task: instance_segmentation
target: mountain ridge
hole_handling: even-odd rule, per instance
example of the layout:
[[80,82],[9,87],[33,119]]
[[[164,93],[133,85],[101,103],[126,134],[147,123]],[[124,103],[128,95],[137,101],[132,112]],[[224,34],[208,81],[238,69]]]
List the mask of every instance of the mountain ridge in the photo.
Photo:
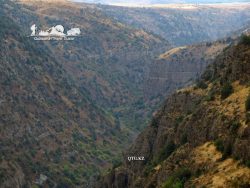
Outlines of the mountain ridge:
[[[136,28],[140,28],[158,35],[168,40],[173,47],[183,46],[201,42],[215,41],[230,35],[233,30],[245,26],[248,21],[249,23],[249,11],[250,7],[248,3],[247,5],[237,6],[213,6],[205,5],[201,6],[195,5],[187,8],[179,9],[178,6],[158,8],[137,8],[119,7],[104,5],[98,5],[101,9],[105,10],[106,14],[112,17],[120,22],[134,26]],[[230,23],[224,22],[224,17],[230,18]]]

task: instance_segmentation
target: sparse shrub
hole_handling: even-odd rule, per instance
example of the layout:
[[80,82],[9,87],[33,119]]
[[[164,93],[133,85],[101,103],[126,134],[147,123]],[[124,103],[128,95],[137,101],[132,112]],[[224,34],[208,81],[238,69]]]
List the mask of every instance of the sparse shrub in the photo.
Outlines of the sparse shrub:
[[222,87],[221,92],[221,99],[224,99],[231,95],[233,92],[233,88],[231,84],[229,83],[227,83]]
[[191,171],[187,168],[182,168],[178,170],[174,175],[175,177],[183,182],[187,181],[191,176],[192,175]]
[[213,76],[213,72],[210,68],[210,70],[208,70],[205,72],[204,73],[202,76],[202,78],[206,81],[212,80]]
[[239,121],[233,121],[230,127],[231,134],[232,133],[236,133],[236,132],[239,128],[241,125]]
[[112,166],[113,164],[112,169],[114,169],[122,165],[122,162],[120,160],[116,159],[115,158],[112,162]]
[[184,117],[185,116],[182,115],[178,116],[175,120],[175,124],[178,125],[183,121]]
[[58,183],[57,188],[69,188],[74,186],[71,180],[70,179],[65,177],[66,178],[61,178]]
[[158,118],[154,117],[151,122],[151,125],[154,127],[158,127],[159,122]]
[[149,175],[149,174],[157,164],[158,164],[167,158],[175,151],[176,147],[175,143],[173,141],[169,141],[163,148],[159,153],[157,157],[156,155],[156,158],[149,163],[148,164],[145,169],[145,173],[144,171],[145,176]]
[[30,152],[31,156],[34,157],[36,156],[37,151],[35,149],[31,149]]
[[54,154],[53,158],[54,156],[54,161],[55,163],[59,163],[61,161],[62,153],[61,148],[57,148],[54,153]]
[[26,60],[26,64],[33,65],[31,64],[36,64],[34,59],[30,59],[32,58]]
[[187,134],[183,134],[181,138],[181,143],[182,145],[186,143],[187,143],[188,139],[187,141]]
[[70,169],[68,165],[64,165],[63,170],[64,175],[72,182],[77,182],[77,179],[76,174],[71,170],[73,169]]
[[206,45],[208,47],[209,47],[213,44],[211,42],[207,42]]
[[240,44],[249,45],[250,45],[250,36],[244,35],[242,35],[240,40]]
[[170,141],[170,142],[166,144],[166,145],[160,153],[158,158],[157,163],[161,162],[162,161],[171,155],[173,151],[174,152],[176,148],[176,147],[175,143],[172,141]]
[[183,188],[184,187],[183,183],[179,180],[177,179],[176,181],[173,177],[169,177],[163,185],[162,187],[165,188]]
[[249,168],[250,168],[250,160],[246,160],[248,161],[245,161],[245,165]]
[[184,184],[192,175],[191,171],[189,169],[185,168],[180,168],[182,169],[177,170],[173,175],[169,177],[163,185],[163,188],[184,188]]
[[209,91],[209,92],[205,99],[207,101],[213,101],[215,98],[215,92],[213,91]]
[[224,148],[221,160],[224,160],[232,154],[232,144],[230,141],[229,144],[228,142]]
[[154,162],[150,162],[145,168],[144,173],[145,176],[148,176],[150,173],[150,171],[151,173],[154,168],[156,164]]
[[202,171],[199,167],[195,172],[195,177],[197,177],[201,176],[202,172]]
[[202,80],[198,80],[196,85],[198,86],[196,87],[203,89],[205,89],[209,86]]
[[246,115],[246,123],[249,123],[250,121],[250,112],[247,112]]
[[216,149],[222,153],[222,157],[221,160],[225,160],[227,157],[231,155],[232,151],[232,144],[233,143],[229,142],[226,144],[225,145],[221,139],[217,139],[215,142]]
[[0,181],[3,182],[4,182],[5,177],[6,173],[5,171],[7,171],[5,169],[1,168],[0,169]]
[[72,155],[73,156],[69,156],[69,162],[72,164],[74,164],[76,160],[76,157]]
[[223,141],[221,139],[217,139],[215,142],[216,149],[221,152],[225,151],[224,150],[224,148]]
[[250,111],[250,94],[249,94],[245,103],[245,107],[246,111]]

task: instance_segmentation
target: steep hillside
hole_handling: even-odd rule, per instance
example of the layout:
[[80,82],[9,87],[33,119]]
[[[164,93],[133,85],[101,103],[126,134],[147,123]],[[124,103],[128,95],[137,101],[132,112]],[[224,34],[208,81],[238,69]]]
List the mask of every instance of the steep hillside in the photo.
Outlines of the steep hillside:
[[[155,58],[170,48],[169,42],[159,36],[140,29],[135,29],[111,18],[101,9],[93,5],[76,4],[63,0],[26,0],[18,1],[0,0],[0,60],[1,64],[0,75],[0,175],[1,187],[92,187],[93,180],[100,172],[117,165],[122,151],[144,125],[144,121],[148,119],[158,103],[153,103],[151,97],[144,97],[145,87],[148,91],[154,89],[154,85],[143,87],[149,73],[154,72],[151,66]],[[30,28],[33,23],[43,30],[61,23],[66,30],[72,27],[79,27],[83,33],[73,41],[35,41],[30,35]],[[168,52],[161,56],[162,61],[167,61],[170,57]],[[207,53],[208,48],[201,47],[201,51],[193,54]],[[174,65],[170,70],[178,72],[178,68]],[[184,76],[180,84],[187,84]],[[198,68],[194,72],[199,74],[202,69]],[[201,57],[197,56],[197,66]],[[218,53],[218,49],[212,56]]]
[[[169,48],[168,42],[161,38],[141,30],[137,30],[110,19],[95,7],[88,5],[77,6],[67,1],[62,0],[52,1],[48,0],[38,1],[6,1],[0,0],[1,25],[0,30],[1,49],[0,53],[1,71],[0,76],[1,80],[0,91],[0,150],[1,156],[0,173],[1,187],[32,187],[39,185],[45,187],[60,187],[67,186],[74,187],[91,186],[92,179],[102,171],[106,170],[117,163],[117,157],[133,138],[139,128],[136,124],[149,116],[150,111],[136,103],[142,96],[143,87],[139,85],[143,82],[144,70],[155,56]],[[73,41],[35,41],[32,37],[28,37],[31,32],[29,27],[35,23],[40,29],[45,30],[58,24],[64,25],[66,30],[72,27],[80,27],[82,35]]]
[[[151,65],[147,74],[144,85],[144,94],[146,98],[158,98],[159,101],[163,101],[166,96],[173,93],[177,89],[181,88],[190,84],[194,82],[211,62],[215,59],[217,55],[233,41],[233,39],[229,38],[227,39],[218,41],[211,43],[212,42],[205,43],[201,43],[194,45],[178,47],[172,49],[160,55]],[[154,86],[153,90],[149,89]]]
[[133,125],[141,123],[142,119],[146,118],[151,113],[145,108],[137,105],[139,101],[143,101],[143,83],[145,75],[145,70],[147,70],[149,65],[155,57],[169,48],[168,42],[161,37],[148,33],[143,30],[134,29],[110,18],[106,16],[104,12],[95,6],[83,4],[80,5],[62,1],[58,3],[51,1],[28,1],[22,0],[20,6],[21,11],[8,11],[14,18],[19,17],[23,19],[18,20],[22,25],[26,26],[27,33],[30,33],[29,29],[30,25],[37,23],[38,27],[42,29],[57,24],[63,24],[65,28],[80,27],[82,34],[77,40],[62,43],[54,41],[46,43],[56,57],[81,88],[83,85],[91,97],[100,106],[115,116],[121,118],[116,121],[128,127],[138,129]]
[[[53,56],[50,50],[42,42],[34,44],[34,41],[26,36],[22,30],[12,19],[5,15],[1,8],[0,34],[1,44],[0,57],[1,66],[0,71],[0,141],[0,153],[1,158],[0,165],[0,177],[1,187],[32,187],[36,182],[49,186],[59,186],[64,184],[73,185],[84,185],[86,179],[99,173],[99,167],[109,167],[113,159],[108,157],[120,152],[118,148],[113,148],[114,144],[121,147],[123,146],[122,141],[126,140],[126,134],[121,131],[116,125],[113,118],[100,108],[95,105],[88,97],[87,93],[76,85],[72,78],[57,60]],[[43,183],[40,177],[46,177],[47,181]]]
[[225,49],[207,69],[195,86],[189,87],[178,91],[167,99],[162,107],[155,116],[150,124],[138,137],[134,143],[124,155],[124,160],[122,164],[100,180],[101,186],[96,187],[115,187],[119,188],[132,187],[142,187],[146,188],[153,187],[162,187],[166,188],[179,187],[250,187],[250,171],[249,167],[250,155],[249,115],[250,105],[249,99],[250,95],[250,89],[249,85],[250,77],[250,37],[243,37],[240,44],[231,46]]
[[[225,36],[238,28],[242,27],[250,18],[250,4],[227,4],[201,5],[171,4],[157,7],[136,8],[105,6],[100,5],[99,7],[105,10],[106,14],[112,16],[118,21],[132,25],[138,28],[142,28],[146,30],[159,35],[168,40],[173,46],[179,46],[188,45],[204,41],[216,40]],[[226,17],[228,21],[224,21]]]

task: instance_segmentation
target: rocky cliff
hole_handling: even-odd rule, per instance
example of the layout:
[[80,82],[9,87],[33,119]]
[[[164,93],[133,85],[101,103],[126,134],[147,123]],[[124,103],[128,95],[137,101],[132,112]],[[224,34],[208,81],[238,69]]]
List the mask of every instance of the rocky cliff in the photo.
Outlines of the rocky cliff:
[[238,45],[231,45],[218,55],[213,64],[208,67],[195,86],[191,86],[180,90],[168,97],[161,109],[155,115],[150,124],[138,137],[134,143],[124,154],[124,159],[122,165],[114,169],[107,175],[100,179],[100,184],[96,187],[120,187],[118,188],[137,187],[149,188],[157,187],[250,187],[250,174],[249,163],[250,159],[249,108],[249,101],[250,93],[249,88],[250,74],[250,46],[249,37],[244,37]]
[[[213,42],[202,43],[194,45],[178,47],[172,49],[162,54],[151,64],[149,69],[145,78],[144,87],[144,96],[147,98],[163,98],[175,91],[175,90],[186,86],[196,80],[205,69],[225,47],[229,45],[234,39],[230,39]],[[155,89],[149,89],[153,87]]]

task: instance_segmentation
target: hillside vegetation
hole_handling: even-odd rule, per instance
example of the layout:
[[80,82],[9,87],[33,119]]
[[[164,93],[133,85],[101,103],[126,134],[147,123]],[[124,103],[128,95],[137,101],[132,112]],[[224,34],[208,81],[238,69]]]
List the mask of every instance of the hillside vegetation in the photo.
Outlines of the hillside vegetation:
[[[38,2],[25,0],[20,5],[21,11],[10,11],[13,17],[21,17],[24,19],[16,20],[21,24],[29,26],[36,22],[39,28],[43,29],[56,24],[62,24],[67,29],[73,27],[80,27],[82,35],[76,40],[62,43],[54,41],[45,43],[53,54],[60,62],[65,69],[72,77],[78,85],[88,92],[88,96],[107,112],[113,115],[120,124],[130,128],[134,132],[140,129],[139,125],[151,115],[151,110],[147,107],[137,104],[143,102],[143,85],[146,71],[155,57],[166,50],[170,47],[168,42],[160,37],[140,29],[135,29],[111,18],[107,16],[105,12],[95,6],[84,4],[79,5],[63,1],[59,4],[52,1],[44,1]],[[27,33],[30,33],[28,26]]]
[[[193,79],[227,46],[229,42],[219,42],[215,46],[204,43],[196,46],[189,46],[178,51],[169,51],[171,47],[168,41],[160,36],[141,29],[136,29],[129,25],[114,19],[101,8],[95,5],[77,4],[64,0],[41,0],[37,1],[29,0],[14,1],[8,0],[0,0],[0,128],[0,187],[92,187],[99,175],[119,166],[122,152],[142,129],[162,100],[163,96],[170,94],[173,90],[189,83],[189,79]],[[67,30],[73,27],[80,27],[82,34],[73,41],[36,41],[30,36],[30,26],[34,24],[38,25],[39,30],[44,30],[61,23]],[[146,80],[153,77],[156,69],[163,77],[165,73],[154,67],[155,62],[165,64],[172,76],[177,72],[187,68],[192,73],[188,76],[180,75],[179,79],[169,79],[168,84],[172,87],[158,90],[161,86]],[[219,93],[224,95],[217,100],[228,100],[237,90],[235,83],[225,83]],[[210,87],[208,81],[202,81],[196,86],[202,88],[196,91],[207,91]],[[175,141],[165,147],[175,150],[176,146]],[[164,160],[171,152],[161,155],[160,160]],[[199,53],[209,55],[203,61]],[[158,125],[157,117],[152,124]],[[175,65],[181,60],[180,66]],[[247,101],[243,106],[249,106]],[[184,119],[178,116],[178,121]]]
[[209,5],[203,4],[199,5],[191,4],[193,5],[185,4],[171,4],[161,5],[154,7],[148,6],[150,7],[140,8],[136,7],[132,8],[126,7],[117,7],[100,5],[99,7],[105,10],[106,14],[113,17],[120,22],[128,24],[138,28],[142,28],[155,34],[159,35],[169,41],[174,46],[180,46],[189,45],[200,42],[217,40],[231,34],[232,31],[244,26],[249,20],[250,4],[217,4]]
[[[137,69],[139,65],[144,63],[135,52],[147,48],[154,48],[157,52],[157,46],[168,46],[167,42],[145,32],[133,29],[112,20],[105,16],[94,7],[79,7],[62,0],[59,7],[58,1],[23,1],[19,3],[8,1],[1,1],[0,12],[1,16],[0,27],[1,52],[0,118],[0,134],[1,144],[0,151],[1,155],[0,170],[1,187],[31,187],[37,185],[55,187],[69,186],[73,187],[91,186],[92,180],[97,175],[118,163],[117,157],[126,146],[128,141],[132,139],[138,126],[132,129],[129,125],[125,126],[123,122],[130,118],[133,123],[138,120],[129,116],[135,111],[129,109],[128,114],[123,121],[117,118],[113,108],[119,106],[124,109],[123,104],[134,103],[140,96],[132,83],[137,83],[134,77],[142,69]],[[84,36],[74,41],[64,41],[63,43],[55,41],[34,41],[31,37],[27,37],[30,33],[30,26],[35,23],[41,29],[45,29],[56,24],[62,24],[67,28],[80,26]],[[110,39],[117,41],[107,46]],[[126,61],[121,55],[129,55]],[[129,66],[132,62],[138,66]],[[140,112],[144,115],[145,111]]]
[[31,187],[41,175],[49,178],[45,185],[50,186],[62,185],[66,184],[71,185],[84,185],[86,179],[99,173],[99,166],[106,166],[114,160],[109,157],[113,151],[113,155],[120,152],[112,148],[113,143],[119,145],[125,136],[116,137],[113,135],[120,134],[121,136],[121,131],[117,128],[113,119],[100,108],[87,98],[86,92],[80,88],[72,81],[72,77],[68,74],[62,66],[51,54],[47,47],[41,43],[34,43],[24,35],[20,27],[13,22],[9,17],[3,15],[1,10],[0,33],[1,37],[0,66],[0,94],[1,98],[0,105],[0,138],[1,142],[0,157],[0,177],[1,187]]
[[[225,49],[206,70],[197,84],[193,86],[179,90],[167,99],[162,107],[152,120],[151,124],[140,134],[134,143],[127,151],[124,155],[124,159],[122,164],[100,180],[101,184],[95,187],[115,187],[120,188],[131,187],[142,187],[146,188],[153,187],[165,188],[180,187],[250,187],[250,173],[249,164],[250,158],[249,137],[249,100],[250,88],[249,84],[250,78],[250,47],[247,41],[249,37],[244,36],[239,44],[230,46]],[[145,161],[128,161],[128,156],[144,156]]]

